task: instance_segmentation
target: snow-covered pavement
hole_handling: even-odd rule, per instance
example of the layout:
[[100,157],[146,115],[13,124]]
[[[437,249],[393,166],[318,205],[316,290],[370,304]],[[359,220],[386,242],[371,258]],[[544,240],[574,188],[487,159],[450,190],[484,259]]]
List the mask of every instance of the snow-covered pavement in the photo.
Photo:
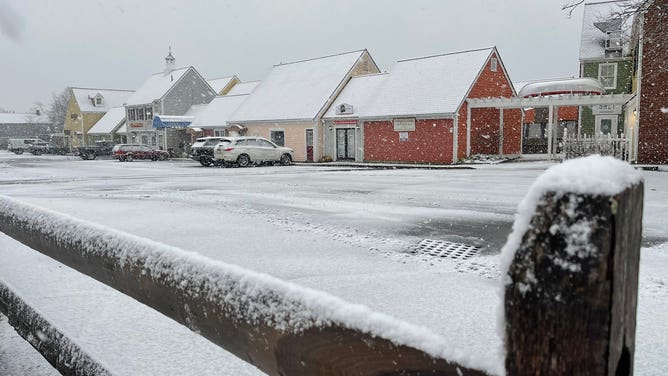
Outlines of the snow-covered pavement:
[[[495,326],[498,292],[498,252],[509,232],[516,208],[532,181],[550,164],[545,162],[476,166],[476,170],[373,170],[302,166],[235,169],[205,168],[187,161],[120,163],[108,160],[84,161],[73,157],[19,156],[0,151],[0,194],[164,243],[330,293],[409,322],[430,328],[465,353],[493,356],[500,345]],[[128,298],[0,235],[0,279],[12,285],[21,295],[113,371],[122,374],[202,374],[251,374],[256,371],[218,348],[158,314]],[[668,291],[665,286],[668,262],[668,172],[645,172],[646,190],[644,248],[642,256],[636,372],[645,375],[668,373],[668,362],[660,355],[668,350],[668,319],[662,314],[668,307]],[[451,261],[409,253],[424,238],[465,243],[482,247],[481,255],[465,260]],[[6,338],[0,328],[0,344]]]

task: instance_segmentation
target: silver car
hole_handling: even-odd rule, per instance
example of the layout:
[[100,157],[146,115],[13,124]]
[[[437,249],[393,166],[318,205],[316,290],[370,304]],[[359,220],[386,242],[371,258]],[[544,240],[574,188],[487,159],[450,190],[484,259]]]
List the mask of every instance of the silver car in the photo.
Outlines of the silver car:
[[286,147],[279,146],[264,138],[258,137],[224,137],[214,149],[214,157],[217,161],[221,161],[226,165],[236,164],[240,167],[246,167],[253,163],[257,164],[267,162],[279,162],[283,165],[290,165],[294,157],[294,150]]

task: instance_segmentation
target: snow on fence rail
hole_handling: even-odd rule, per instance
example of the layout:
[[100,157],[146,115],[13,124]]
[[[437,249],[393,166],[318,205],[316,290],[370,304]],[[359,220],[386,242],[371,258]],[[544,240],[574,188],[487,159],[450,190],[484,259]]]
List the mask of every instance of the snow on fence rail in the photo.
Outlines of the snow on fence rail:
[[564,129],[564,136],[562,140],[565,159],[571,159],[596,154],[606,156],[612,156],[620,160],[629,161],[630,157],[629,144],[629,139],[624,137],[624,133],[619,137],[614,137],[610,134],[604,135],[590,136],[584,135],[579,137],[577,134],[569,135]]
[[[495,374],[522,375],[633,374],[633,365],[643,187],[641,176],[629,165],[610,157],[595,156],[563,163],[547,171],[536,182],[519,208],[519,214],[503,253],[505,303],[500,327],[506,346],[505,368],[484,355],[467,355],[429,331],[325,294],[171,247],[2,197],[0,197],[0,230],[19,241],[118,290],[163,313],[271,375],[472,375]],[[0,309],[6,310],[13,301],[2,300]],[[77,368],[73,373],[86,374]]]

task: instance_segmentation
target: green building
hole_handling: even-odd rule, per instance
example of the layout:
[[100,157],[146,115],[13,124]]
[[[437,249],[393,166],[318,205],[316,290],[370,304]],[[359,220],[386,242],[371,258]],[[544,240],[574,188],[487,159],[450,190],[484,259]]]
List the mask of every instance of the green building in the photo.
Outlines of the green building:
[[[628,43],[632,20],[617,17],[615,13],[620,11],[624,1],[605,1],[607,2],[589,3],[585,5],[580,50],[580,77],[586,77],[598,79],[606,90],[606,94],[628,94],[633,92],[634,62]],[[617,135],[629,132],[625,119],[622,105],[601,105],[589,107],[581,107],[579,117],[580,133],[584,135],[591,135],[608,134]]]

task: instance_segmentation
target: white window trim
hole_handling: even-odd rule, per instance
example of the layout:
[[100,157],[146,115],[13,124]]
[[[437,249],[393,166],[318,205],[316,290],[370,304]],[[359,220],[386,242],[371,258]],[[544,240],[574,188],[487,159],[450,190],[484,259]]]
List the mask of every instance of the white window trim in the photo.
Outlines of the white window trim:
[[287,133],[285,129],[286,128],[270,128],[269,131],[269,135],[268,139],[272,142],[274,142],[272,139],[272,132],[283,132],[283,139],[284,147],[287,146]]
[[618,127],[619,126],[618,115],[597,115],[595,118],[595,135],[597,136],[601,134],[601,121],[605,119],[607,120],[611,120],[611,134],[613,137],[617,137]]
[[498,68],[498,59],[496,58],[492,58],[490,64],[490,68],[491,72],[497,72]]
[[598,78],[599,82],[604,83],[601,81],[601,77],[602,69],[604,66],[609,67],[607,66],[612,66],[614,67],[613,86],[609,87],[610,86],[604,86],[605,89],[616,89],[617,87],[617,82],[618,64],[616,63],[602,63],[598,65]]

